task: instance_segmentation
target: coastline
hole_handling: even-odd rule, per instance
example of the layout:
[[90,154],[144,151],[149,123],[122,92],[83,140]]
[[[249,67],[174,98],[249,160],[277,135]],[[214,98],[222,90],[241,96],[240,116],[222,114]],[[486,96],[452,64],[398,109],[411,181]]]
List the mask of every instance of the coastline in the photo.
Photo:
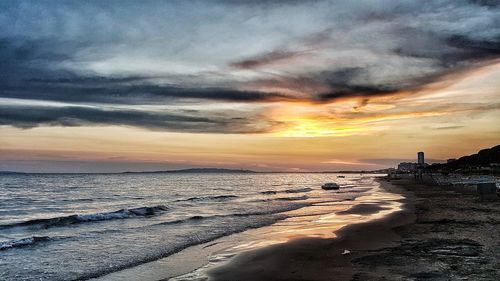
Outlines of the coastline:
[[[332,237],[311,237],[297,238],[284,242],[237,253],[229,259],[205,270],[203,274],[184,278],[173,278],[179,280],[244,281],[249,280],[358,280],[495,280],[500,274],[500,228],[500,201],[480,201],[476,196],[457,193],[435,186],[425,185],[405,180],[387,180],[379,178],[380,188],[388,192],[402,195],[400,210],[370,221],[350,224],[335,230]],[[224,248],[227,242],[234,243],[242,233],[235,236],[229,236],[210,244],[201,244],[185,252],[162,261],[155,266],[145,265],[143,269],[124,271],[114,279],[106,278],[102,280],[124,280],[119,277],[141,276],[145,280],[167,280],[171,277],[182,275],[167,271],[178,266],[168,266],[168,263],[178,264],[178,259],[184,260],[186,266],[193,263],[193,257],[201,255],[211,255],[203,251],[218,251],[212,247]],[[350,209],[334,212],[339,215],[363,216],[376,214],[384,210],[384,204],[355,204]],[[343,255],[344,250],[349,250],[350,254]],[[259,233],[261,229],[256,229],[253,233]],[[252,238],[250,234],[244,241]],[[191,271],[185,267],[184,272]],[[153,278],[145,278],[146,274]],[[202,260],[198,267],[203,265]]]
[[[238,255],[225,265],[213,269],[208,272],[209,280],[239,280],[243,281],[248,280],[332,280],[332,276],[337,280],[350,280],[358,275],[362,269],[360,264],[352,262],[358,259],[367,256],[380,249],[397,246],[402,237],[394,230],[398,227],[411,223],[415,218],[414,214],[413,195],[408,191],[384,181],[378,180],[384,190],[405,196],[401,200],[403,204],[403,209],[380,219],[346,226],[336,231],[336,238],[303,238],[292,240],[286,243],[269,246],[264,248],[242,253]],[[379,212],[367,206],[356,210],[347,210],[351,213],[364,214],[368,212]],[[349,250],[351,254],[343,255],[344,250]]]
[[[329,265],[332,259],[341,258],[343,263],[336,264],[338,275],[347,273],[347,264],[352,258],[360,256],[362,248],[371,249],[393,245],[398,237],[394,234],[388,235],[393,224],[405,224],[409,210],[400,210],[408,199],[401,195],[405,190],[395,191],[396,187],[377,182],[371,177],[365,180],[367,187],[356,190],[348,188],[337,194],[321,191],[326,196],[337,196],[345,193],[358,194],[353,198],[334,200],[326,204],[312,205],[286,212],[287,218],[271,225],[225,236],[210,242],[197,245],[162,259],[109,274],[92,280],[106,281],[127,280],[155,281],[162,280],[234,280],[290,280],[297,270],[289,267],[290,275],[279,279],[268,277],[257,277],[250,267],[255,266],[258,273],[266,272],[271,276],[282,276],[287,265],[291,264],[289,260],[280,258],[282,247],[294,259],[310,249],[325,248],[325,244],[339,248],[327,257],[318,257],[315,261],[325,261]],[[298,266],[302,274],[301,280],[315,272],[319,272],[317,263],[311,263],[315,257],[311,257],[294,266]],[[249,255],[260,255],[257,261],[244,259]],[[346,248],[352,251],[351,255],[341,255]],[[283,261],[283,265],[268,265],[268,261],[279,263]],[[308,266],[309,272],[302,271],[305,262]],[[232,277],[218,276],[222,271],[223,275],[234,274]],[[382,233],[371,237],[369,233]],[[379,242],[379,237],[389,238]],[[365,230],[359,226],[371,226]],[[402,213],[396,216],[387,214]],[[346,279],[354,273],[352,270]],[[362,245],[358,241],[365,241]],[[356,232],[359,227],[362,231]]]
[[[224,281],[235,280],[400,280],[496,280],[500,274],[500,206],[499,201],[481,201],[474,195],[461,194],[435,186],[425,185],[409,181],[388,181],[379,179],[382,188],[388,191],[403,194],[404,208],[384,218],[364,223],[349,225],[337,231],[337,239],[300,239],[250,252],[241,254],[233,259],[230,263],[209,272],[210,280]],[[341,255],[346,248],[351,254]]]
[[447,190],[442,187],[417,183],[406,180],[391,180],[391,184],[402,188],[414,194],[415,220],[411,223],[395,228],[396,233],[402,237],[398,246],[382,248],[367,255],[354,260],[357,265],[357,272],[353,280],[483,280],[497,280],[500,275],[500,204],[499,197],[495,200],[480,200],[477,194],[464,194],[453,191]]

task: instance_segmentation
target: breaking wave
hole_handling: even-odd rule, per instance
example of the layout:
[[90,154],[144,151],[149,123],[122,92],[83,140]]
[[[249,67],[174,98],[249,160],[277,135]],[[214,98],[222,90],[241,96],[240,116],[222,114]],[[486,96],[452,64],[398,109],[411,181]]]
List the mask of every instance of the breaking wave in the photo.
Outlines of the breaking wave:
[[36,243],[50,240],[50,238],[46,236],[35,236],[31,237],[25,238],[15,240],[0,242],[0,251],[15,248],[24,247],[32,245]]
[[30,227],[46,229],[53,227],[57,227],[81,223],[91,222],[120,219],[124,219],[134,217],[148,217],[156,215],[161,212],[168,210],[168,207],[161,205],[157,206],[149,207],[142,207],[127,209],[122,209],[117,211],[91,214],[78,214],[67,216],[44,219],[36,219],[12,224],[2,225],[1,224],[0,229],[4,228],[19,227]]
[[303,196],[291,197],[287,197],[277,198],[274,200],[283,201],[290,201],[305,200],[309,198],[308,196],[304,195]]
[[189,201],[222,201],[231,200],[239,197],[235,195],[219,195],[217,196],[207,196],[195,197],[191,197],[186,199],[182,199],[176,200],[176,202]]
[[274,195],[280,193],[305,193],[309,192],[313,190],[312,188],[307,188],[308,187],[304,188],[294,189],[276,190],[271,190],[260,192],[261,194],[268,195]]

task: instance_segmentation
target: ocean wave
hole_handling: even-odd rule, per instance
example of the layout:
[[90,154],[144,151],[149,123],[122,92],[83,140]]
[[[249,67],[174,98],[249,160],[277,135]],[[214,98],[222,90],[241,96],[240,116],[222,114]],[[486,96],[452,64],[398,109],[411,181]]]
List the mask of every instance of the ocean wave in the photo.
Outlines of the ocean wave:
[[259,211],[244,213],[235,213],[220,215],[209,215],[205,216],[197,215],[184,219],[175,220],[163,222],[151,225],[147,227],[158,225],[167,225],[184,223],[200,221],[210,219],[222,218],[235,217],[246,217],[257,216],[274,215],[285,212],[301,208],[312,204],[308,203],[298,203],[288,206],[283,206],[280,208],[272,209],[274,210]]
[[[85,280],[102,276],[107,274],[136,266],[164,258],[192,246],[210,242],[222,237],[241,232],[249,229],[262,227],[268,225],[270,225],[280,220],[285,218],[285,216],[275,216],[271,217],[267,217],[257,220],[252,220],[245,222],[238,218],[234,218],[226,222],[232,227],[227,227],[225,223],[213,226],[208,229],[209,231],[198,232],[194,231],[190,234],[184,236],[185,238],[183,242],[178,244],[173,244],[168,247],[157,247],[146,255],[140,254],[135,258],[133,258],[111,267],[107,266],[93,271],[88,271],[79,276],[77,280]],[[187,220],[195,220],[215,217],[211,216],[198,218],[198,216],[194,216]],[[155,227],[166,223],[157,224],[148,226],[149,227]]]
[[348,188],[350,189],[345,189],[343,190],[335,191],[336,194],[349,193],[363,193],[371,190],[371,188]]
[[15,248],[23,247],[32,245],[36,243],[50,240],[50,238],[46,236],[35,236],[31,237],[25,238],[15,240],[0,242],[0,251]]
[[309,196],[305,195],[301,195],[303,196],[286,197],[270,198],[263,199],[259,199],[248,201],[254,203],[259,202],[263,202],[282,201],[298,201],[305,200],[309,199]]
[[169,209],[163,205],[157,205],[159,206],[147,207],[142,207],[127,209],[122,209],[117,211],[91,214],[77,214],[68,216],[43,219],[36,219],[12,224],[0,225],[0,229],[4,228],[19,227],[36,227],[44,229],[69,225],[88,222],[104,221],[107,220],[124,219],[134,217],[148,217],[156,215],[161,212]]
[[[217,215],[213,216],[205,216],[195,215],[197,216],[193,216],[186,219],[180,219],[168,221],[157,223],[151,225],[145,226],[147,227],[165,225],[169,225],[185,223],[191,221],[196,221],[214,217],[218,217]],[[137,229],[145,228],[142,225],[141,227],[137,227]]]
[[276,191],[271,190],[267,191],[264,191],[259,193],[266,195],[273,195],[278,193],[280,191]]
[[235,198],[238,198],[238,196],[234,195],[218,195],[214,196],[209,196],[191,197],[186,199],[182,199],[176,200],[176,202],[189,201],[222,201],[231,200]]
[[95,200],[96,199],[90,198],[80,198],[76,199],[63,199],[60,201],[65,202],[91,202]]
[[283,192],[287,193],[304,193],[312,191],[314,189],[308,188],[301,188],[297,189],[288,189]]
[[283,201],[290,201],[305,200],[309,198],[308,196],[304,195],[303,196],[289,197],[283,197],[274,199],[274,200]]
[[280,193],[305,193],[310,192],[314,189],[310,188],[307,188],[308,187],[304,188],[294,189],[276,190],[271,190],[260,192],[261,194],[268,195],[274,195]]

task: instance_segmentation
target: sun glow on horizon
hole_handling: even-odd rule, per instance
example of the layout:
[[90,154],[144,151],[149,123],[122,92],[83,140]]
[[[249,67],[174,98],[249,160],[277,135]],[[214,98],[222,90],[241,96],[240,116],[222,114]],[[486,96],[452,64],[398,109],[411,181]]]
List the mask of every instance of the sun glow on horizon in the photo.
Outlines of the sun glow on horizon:
[[[130,3],[98,5],[88,0],[66,5],[53,0],[41,5],[25,5],[7,1],[0,10],[1,33],[0,68],[0,170],[39,171],[119,171],[210,166],[277,171],[322,171],[356,167],[371,169],[387,167],[396,159],[413,159],[415,151],[424,151],[434,159],[449,159],[500,143],[500,130],[496,125],[500,119],[500,58],[498,52],[498,7],[486,7],[472,1],[433,1],[424,7],[416,0],[394,4],[365,1],[363,5],[333,1],[244,1],[236,3],[208,1],[184,1],[146,2],[137,7]],[[105,16],[89,21],[88,12]],[[32,18],[42,13],[44,18]]]
[[276,136],[283,137],[297,137],[302,138],[306,137],[310,138],[315,137],[338,136],[337,137],[354,135],[362,133],[364,131],[362,129],[353,127],[335,127],[334,124],[330,124],[321,120],[317,120],[308,118],[300,117],[291,120],[287,120],[286,123],[288,124],[286,128],[282,130],[275,133]]

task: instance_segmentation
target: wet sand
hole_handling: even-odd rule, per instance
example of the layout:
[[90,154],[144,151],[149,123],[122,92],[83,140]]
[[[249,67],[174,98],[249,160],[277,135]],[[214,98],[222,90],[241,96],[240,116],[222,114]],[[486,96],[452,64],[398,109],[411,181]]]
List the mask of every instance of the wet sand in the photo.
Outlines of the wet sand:
[[[296,239],[289,242],[239,254],[229,263],[208,271],[211,280],[361,280],[498,280],[500,265],[500,201],[486,202],[481,201],[474,195],[465,195],[435,187],[416,184],[406,181],[392,181],[391,183],[381,180],[382,187],[391,192],[397,192],[405,196],[403,209],[386,217],[367,223],[349,225],[337,231],[336,239],[310,238]],[[383,210],[383,205],[361,204],[342,213],[364,215]],[[344,250],[349,250],[350,254],[343,255]]]
[[[351,280],[359,271],[359,266],[352,261],[364,256],[375,250],[387,247],[397,246],[401,238],[394,230],[395,227],[406,225],[414,220],[411,196],[402,189],[386,183],[382,183],[384,189],[391,192],[404,193],[407,198],[402,200],[405,205],[404,209],[389,216],[367,223],[350,225],[336,231],[337,237],[333,239],[317,238],[309,238],[297,239],[287,242],[240,254],[229,263],[223,266],[215,268],[208,272],[211,280],[293,280]],[[383,205],[362,204],[338,213],[365,215],[378,212],[384,209]],[[349,250],[350,254],[343,255],[344,250]]]
[[[363,188],[347,186],[338,192],[319,191],[332,200],[311,205],[283,213],[286,218],[270,225],[248,230],[230,235],[205,243],[190,247],[182,251],[158,260],[109,274],[96,279],[100,281],[135,280],[147,281],[170,280],[182,281],[205,280],[210,276],[210,280],[273,280],[274,276],[281,276],[286,266],[290,265],[289,274],[282,277],[288,280],[295,276],[298,267],[302,277],[317,273],[318,264],[312,262],[326,262],[330,264],[332,259],[339,258],[348,263],[351,256],[341,255],[347,245],[356,257],[356,247],[361,245],[357,242],[367,234],[363,232],[351,234],[335,239],[343,232],[336,232],[340,229],[349,230],[345,226],[386,218],[389,214],[400,211],[405,199],[399,194],[385,190],[370,177],[359,183]],[[366,230],[370,233],[384,233],[383,237],[387,237],[385,229],[389,229],[395,222],[383,219],[384,223],[377,223]],[[309,249],[321,249],[325,246],[338,248],[333,253],[325,253],[329,255],[326,259],[314,252],[308,253]],[[338,270],[337,275],[348,273],[346,265],[340,263],[335,265]],[[366,245],[373,243],[379,247],[393,244],[384,244],[377,240],[364,239]],[[299,255],[306,259],[298,261],[294,264],[289,261]],[[282,259],[282,250],[290,257]],[[307,265],[309,269],[308,274],[303,270]]]
[[500,200],[488,201],[480,200],[477,195],[470,195],[458,193],[438,187],[418,184],[409,181],[399,180],[390,182],[413,193],[415,200],[414,208],[415,212],[415,219],[412,223],[395,228],[394,231],[402,238],[398,246],[382,248],[367,255],[351,260],[356,266],[356,273],[352,280],[499,280],[500,276]]

